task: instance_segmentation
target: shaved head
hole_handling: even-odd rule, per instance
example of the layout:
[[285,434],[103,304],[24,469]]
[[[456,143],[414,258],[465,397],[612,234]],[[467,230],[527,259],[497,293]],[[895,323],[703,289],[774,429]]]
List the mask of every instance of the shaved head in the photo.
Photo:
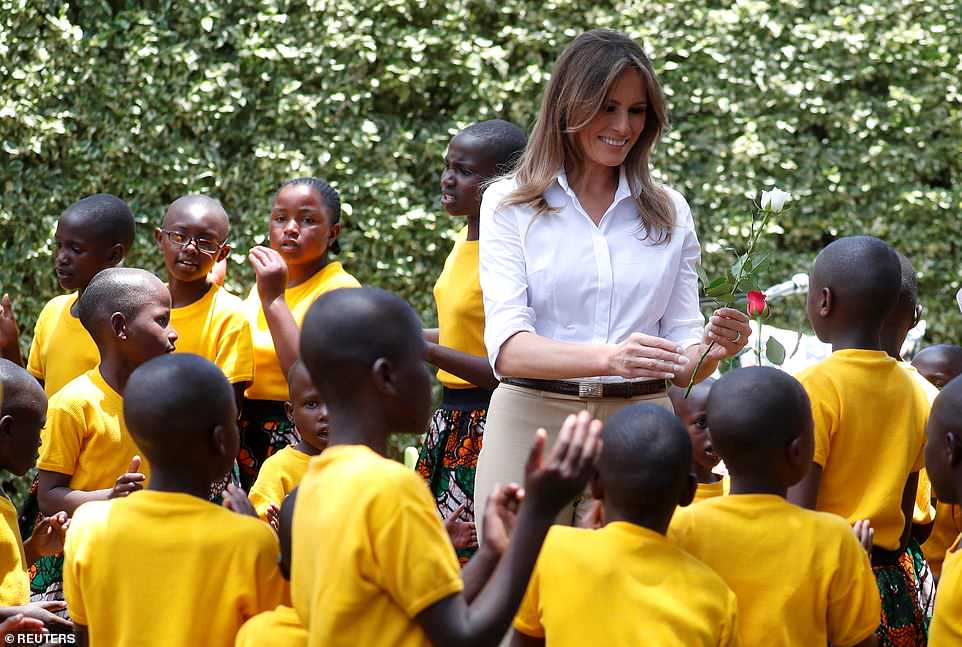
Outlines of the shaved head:
[[727,464],[744,464],[749,458],[754,462],[767,460],[776,455],[781,455],[791,442],[808,431],[812,425],[811,405],[808,396],[801,384],[789,374],[771,367],[748,367],[734,370],[722,376],[713,386],[708,399],[708,420],[714,448]]
[[178,198],[170,204],[165,212],[163,223],[164,227],[172,226],[179,217],[187,216],[193,221],[208,219],[211,226],[216,228],[219,241],[224,241],[229,233],[229,217],[225,209],[219,201],[204,195],[192,194]]
[[692,469],[692,446],[688,433],[679,419],[666,409],[652,404],[635,404],[625,408],[609,418],[602,431],[602,450],[598,465],[599,478],[604,489],[604,497],[617,509],[627,515],[658,511],[666,514],[673,510],[688,486]]
[[[169,467],[181,465],[200,471],[211,469],[209,449],[211,432],[216,426],[236,433],[236,407],[233,390],[221,370],[206,359],[189,353],[166,354],[149,360],[133,372],[124,390],[124,413],[126,425],[136,443],[152,465]],[[228,463],[220,477],[226,474]]]
[[901,262],[894,249],[880,239],[869,236],[852,236],[839,239],[825,247],[817,256],[812,275],[812,289],[817,293],[824,288],[829,288],[834,296],[833,308],[841,312],[846,319],[865,321],[873,325],[881,325],[897,303],[901,288]]
[[936,344],[923,349],[912,359],[912,365],[928,380],[937,387],[941,388],[950,381],[962,373],[962,347],[948,344]]
[[46,411],[47,399],[43,389],[38,381],[20,366],[8,360],[0,358],[0,415],[19,415],[27,412],[42,415]]
[[114,313],[120,312],[128,321],[134,318],[139,310],[147,303],[152,303],[157,299],[159,294],[167,294],[167,289],[157,277],[146,270],[130,268],[108,268],[96,274],[81,296],[78,305],[78,315],[83,326],[97,342],[101,338],[104,328]]
[[68,207],[60,217],[71,220],[86,230],[93,232],[96,237],[106,247],[115,244],[120,244],[128,251],[134,240],[135,219],[130,208],[122,199],[110,194],[98,193],[84,198]]

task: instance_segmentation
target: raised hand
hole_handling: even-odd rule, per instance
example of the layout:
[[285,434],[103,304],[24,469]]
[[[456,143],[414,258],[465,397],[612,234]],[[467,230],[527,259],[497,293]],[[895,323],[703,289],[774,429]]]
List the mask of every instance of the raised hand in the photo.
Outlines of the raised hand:
[[13,362],[22,365],[22,358],[19,346],[19,329],[13,309],[11,300],[8,294],[4,294],[0,300],[0,356]]
[[146,481],[146,476],[139,471],[142,462],[140,457],[135,455],[132,459],[127,472],[118,477],[113,487],[108,495],[108,499],[123,497],[127,496],[132,492],[143,489],[144,482]]
[[870,556],[871,556],[874,539],[874,529],[871,527],[870,520],[858,520],[853,525],[853,531],[863,547]]
[[269,247],[255,246],[250,251],[248,258],[254,270],[258,292],[262,304],[268,304],[283,296],[287,285],[287,267],[286,263],[279,253]]
[[586,410],[567,417],[561,428],[557,441],[546,458],[544,454],[547,435],[545,429],[539,429],[525,468],[525,496],[528,504],[536,507],[543,511],[557,513],[576,496],[583,492],[591,475],[600,452],[602,443],[601,438],[602,422],[593,419]]
[[455,510],[446,517],[444,522],[445,528],[455,549],[475,548],[478,545],[476,527],[475,521],[470,522],[462,521],[460,518],[467,506],[466,500]]
[[62,511],[48,517],[44,517],[35,527],[31,535],[24,543],[25,553],[28,553],[28,562],[33,563],[38,557],[57,555],[63,551],[65,535],[70,523],[66,512]]

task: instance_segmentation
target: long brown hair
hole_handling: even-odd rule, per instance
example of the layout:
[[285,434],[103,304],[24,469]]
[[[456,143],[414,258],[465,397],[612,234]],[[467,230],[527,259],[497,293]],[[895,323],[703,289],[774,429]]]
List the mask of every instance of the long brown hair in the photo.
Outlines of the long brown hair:
[[648,236],[659,242],[669,241],[675,221],[675,211],[670,196],[652,182],[649,166],[650,152],[668,124],[666,104],[661,87],[647,57],[639,46],[625,34],[612,30],[598,29],[583,33],[566,48],[555,64],[549,85],[543,96],[539,113],[527,146],[513,174],[518,186],[501,203],[507,205],[530,205],[538,216],[553,211],[543,196],[566,161],[582,162],[583,155],[574,135],[591,121],[603,107],[611,88],[620,74],[627,69],[636,69],[645,81],[648,105],[644,129],[623,164],[629,186]]

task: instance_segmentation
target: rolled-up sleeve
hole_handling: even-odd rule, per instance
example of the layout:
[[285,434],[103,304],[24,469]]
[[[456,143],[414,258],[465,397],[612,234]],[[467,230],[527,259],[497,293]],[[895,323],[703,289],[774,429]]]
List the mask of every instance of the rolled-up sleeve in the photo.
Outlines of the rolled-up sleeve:
[[681,258],[664,314],[660,322],[660,335],[684,348],[701,342],[703,335],[704,321],[699,304],[699,291],[696,267],[700,262],[700,246],[698,241],[690,208],[684,198],[676,192],[671,191],[677,217],[678,226],[673,235],[682,235]]
[[[529,305],[525,258],[522,239],[518,221],[518,208],[500,206],[501,201],[513,185],[513,181],[502,181],[491,186],[484,194],[480,211],[479,271],[484,304],[485,324],[484,341],[493,371],[502,346],[511,336],[521,331],[535,332],[535,312]],[[496,378],[500,376],[495,369]]]

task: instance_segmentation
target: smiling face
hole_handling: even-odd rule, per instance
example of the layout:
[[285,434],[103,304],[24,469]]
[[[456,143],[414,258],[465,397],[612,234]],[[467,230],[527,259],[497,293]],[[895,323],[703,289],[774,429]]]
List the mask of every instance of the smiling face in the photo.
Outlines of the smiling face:
[[105,243],[88,224],[88,219],[68,209],[63,213],[58,222],[54,237],[54,253],[53,257],[55,274],[62,288],[69,291],[84,289],[98,272],[106,268],[115,266],[123,257],[124,251],[122,245]]
[[645,81],[638,69],[630,68],[625,70],[617,77],[597,114],[575,136],[578,147],[585,162],[608,167],[617,167],[622,165],[644,129],[648,99]]
[[481,139],[465,133],[455,135],[449,144],[445,159],[445,168],[441,177],[441,203],[451,216],[479,216],[483,183],[497,172],[496,161]]
[[[155,230],[155,239],[164,256],[165,265],[171,277],[183,282],[205,281],[208,274],[216,262],[226,257],[230,248],[224,244],[228,234],[229,223],[226,215],[222,209],[217,209],[212,202],[202,201],[185,201],[177,200],[166,212],[162,228]],[[171,235],[178,238],[188,237],[187,245],[179,245],[171,239]],[[211,248],[215,246],[219,247],[218,251],[212,254],[201,251],[198,246]]]
[[340,231],[340,223],[332,224],[332,214],[323,197],[318,190],[307,184],[289,184],[281,189],[276,196],[271,215],[269,234],[271,248],[279,252],[289,266],[308,265],[317,262],[325,257]]
[[319,453],[327,447],[329,430],[328,411],[326,405],[312,381],[305,366],[301,362],[297,362],[290,372],[289,396],[290,400],[284,404],[288,418],[293,422],[303,441]]

